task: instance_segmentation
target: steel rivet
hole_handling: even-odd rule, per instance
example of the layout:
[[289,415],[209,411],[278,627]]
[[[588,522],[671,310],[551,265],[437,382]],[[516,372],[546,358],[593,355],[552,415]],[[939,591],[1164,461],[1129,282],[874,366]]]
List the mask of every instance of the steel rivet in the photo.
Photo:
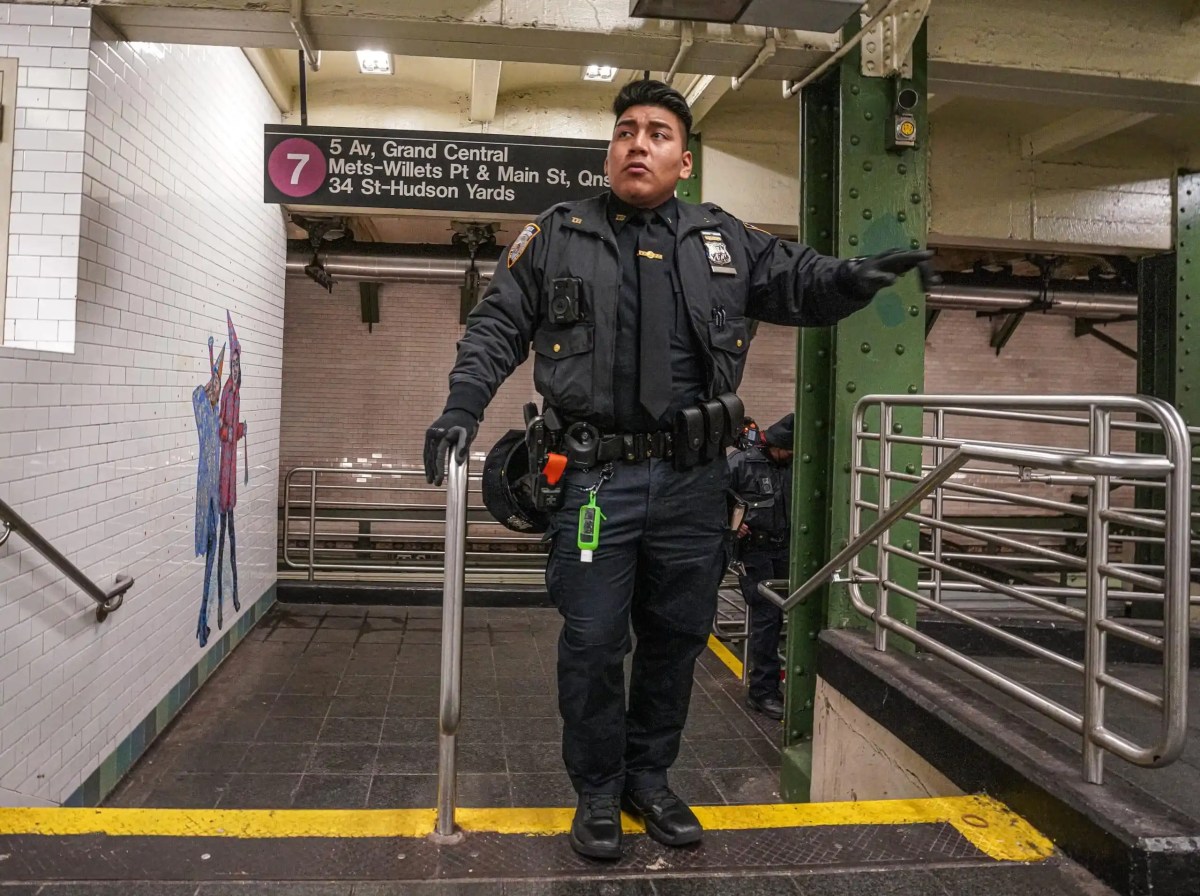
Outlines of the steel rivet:
[[901,434],[903,431],[903,425],[899,423],[895,423],[892,428],[892,432],[895,434]]
[[855,199],[859,198],[860,193],[857,188],[851,188],[849,191],[850,198]]
[[849,88],[852,95],[858,95],[860,92],[860,87],[857,85],[853,85]]
[[912,193],[910,199],[913,204],[920,204],[922,201],[922,197],[917,193]]
[[811,383],[806,383],[804,386],[804,391],[807,393],[813,393],[813,387]]
[[916,470],[915,465],[911,464],[906,464],[905,469],[906,473],[911,474],[915,474]]
[[848,239],[848,243],[851,245],[857,246],[859,241],[858,237],[855,235],[851,235]]
[[846,389],[848,392],[852,393],[856,392],[857,388],[856,383],[852,382],[847,382]]
[[897,221],[903,222],[907,220],[907,216],[905,212],[901,211],[897,213]]
[[860,138],[856,135],[851,135],[849,141],[852,146],[858,146],[860,142]]
[[870,111],[866,111],[864,114],[864,119],[868,121],[873,121],[873,113]]
[[910,384],[907,390],[909,394],[918,394],[918,389],[915,384]]
[[906,164],[900,163],[897,167],[897,172],[901,175],[906,175],[908,170]]
[[869,160],[863,162],[863,169],[868,172],[873,170],[873,163]]
[[871,345],[867,342],[863,342],[860,347],[863,354],[871,352]]
[[916,317],[920,315],[920,308],[915,305],[909,305],[909,312],[910,316]]
[[895,349],[897,355],[903,355],[905,352],[905,348],[903,344],[898,344]]
[[873,217],[872,211],[869,209],[864,209],[862,213],[862,218],[869,220]]

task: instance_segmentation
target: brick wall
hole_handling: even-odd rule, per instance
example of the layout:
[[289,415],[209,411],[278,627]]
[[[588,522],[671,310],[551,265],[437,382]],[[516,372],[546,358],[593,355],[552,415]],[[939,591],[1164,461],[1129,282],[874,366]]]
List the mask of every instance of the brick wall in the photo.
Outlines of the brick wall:
[[[204,654],[194,637],[205,563],[193,550],[198,444],[190,394],[208,378],[207,337],[226,342],[225,310],[231,310],[243,351],[242,416],[249,430],[249,486],[238,483],[237,519],[239,584],[244,609],[275,582],[275,526],[283,304],[284,232],[279,210],[261,203],[262,126],[279,115],[240,50],[103,42],[93,37],[85,62],[89,74],[84,141],[79,148],[81,241],[76,257],[63,256],[78,272],[74,355],[0,347],[0,495],[96,581],[108,585],[119,571],[137,579],[121,610],[97,625],[92,602],[14,534],[0,552],[0,805],[55,804],[72,793]],[[61,7],[0,7],[4,15],[63,15]]]
[[[457,289],[451,286],[388,284],[381,291],[381,321],[370,334],[361,320],[357,283],[338,284],[331,296],[305,278],[288,278],[284,337],[283,418],[281,429],[281,471],[309,465],[419,469],[424,428],[440,413],[459,334]],[[1136,367],[1132,361],[1092,337],[1075,339],[1069,318],[1029,315],[998,358],[988,344],[991,323],[967,311],[943,313],[927,345],[927,392],[1046,393],[1085,392],[1133,393]],[[794,409],[796,333],[790,328],[762,324],[754,338],[740,394],[750,415],[764,427]],[[490,407],[477,442],[473,469],[478,470],[484,453],[505,430],[521,424],[520,405],[535,398],[529,361],[505,385]],[[1130,345],[1136,337],[1133,323],[1110,325],[1106,331]]]
[[[305,278],[288,278],[285,316],[280,471],[302,466],[397,469],[421,469],[424,430],[441,411],[448,389],[447,378],[463,327],[458,322],[458,289],[447,285],[385,284],[380,292],[380,321],[370,333],[362,321],[357,283],[338,284],[331,295]],[[787,328],[762,324],[755,338],[741,395],[750,414],[766,425],[793,409],[795,333]],[[471,468],[477,472],[488,449],[509,429],[522,426],[522,404],[539,399],[532,386],[532,360],[528,360],[505,384],[489,406],[475,444]]]

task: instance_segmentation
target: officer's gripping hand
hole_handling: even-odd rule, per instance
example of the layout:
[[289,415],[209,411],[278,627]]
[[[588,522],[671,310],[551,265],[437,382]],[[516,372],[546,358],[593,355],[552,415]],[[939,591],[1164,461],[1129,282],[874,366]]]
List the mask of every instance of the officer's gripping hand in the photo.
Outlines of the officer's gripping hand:
[[445,459],[447,451],[452,445],[455,449],[456,459],[460,464],[466,461],[468,448],[478,432],[479,421],[468,411],[459,408],[447,409],[427,430],[424,447],[424,465],[427,482],[440,486],[445,476]]
[[930,262],[934,255],[932,250],[903,250],[893,249],[876,255],[848,260],[845,276],[846,282],[862,301],[869,301],[879,290],[892,286],[903,275],[914,269],[918,270],[923,290],[928,291],[931,287],[940,283],[941,279],[934,271]]

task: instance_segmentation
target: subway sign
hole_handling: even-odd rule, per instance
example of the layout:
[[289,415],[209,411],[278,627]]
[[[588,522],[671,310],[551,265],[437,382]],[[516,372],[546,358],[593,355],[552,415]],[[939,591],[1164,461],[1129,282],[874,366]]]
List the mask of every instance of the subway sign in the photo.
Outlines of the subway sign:
[[339,208],[505,213],[535,215],[557,203],[597,195],[609,186],[603,169],[608,143],[591,140],[432,132],[267,125],[264,133],[264,198],[269,203]]

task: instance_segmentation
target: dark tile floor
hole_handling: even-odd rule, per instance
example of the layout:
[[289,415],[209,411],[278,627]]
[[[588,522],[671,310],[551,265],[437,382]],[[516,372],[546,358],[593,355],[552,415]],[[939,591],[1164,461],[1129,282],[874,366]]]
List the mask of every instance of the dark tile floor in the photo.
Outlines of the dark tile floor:
[[[105,804],[124,807],[227,808],[430,808],[436,803],[438,674],[440,667],[440,608],[277,605],[224,663],[118,787]],[[576,799],[562,767],[554,669],[560,616],[552,609],[466,609],[464,626],[463,701],[459,743],[458,804],[467,807],[573,806]],[[780,724],[744,709],[740,681],[709,651],[698,664],[691,711],[680,755],[670,777],[676,790],[695,805],[778,802]]]

